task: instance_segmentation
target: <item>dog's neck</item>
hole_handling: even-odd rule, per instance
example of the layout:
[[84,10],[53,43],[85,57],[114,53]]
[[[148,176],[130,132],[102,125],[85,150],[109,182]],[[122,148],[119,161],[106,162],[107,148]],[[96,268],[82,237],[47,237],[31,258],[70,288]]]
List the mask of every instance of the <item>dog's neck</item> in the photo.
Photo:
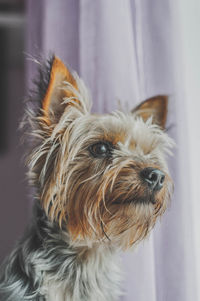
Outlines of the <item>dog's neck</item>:
[[41,243],[41,247],[34,256],[34,264],[40,285],[39,290],[41,294],[46,296],[46,300],[51,301],[58,301],[94,300],[98,301],[115,300],[119,293],[119,289],[120,275],[118,267],[119,263],[119,257],[114,247],[110,242],[104,243],[96,243],[90,246],[74,244],[70,242],[69,236],[67,232],[62,230],[57,226],[48,221],[43,211],[37,203],[35,213],[33,229]]

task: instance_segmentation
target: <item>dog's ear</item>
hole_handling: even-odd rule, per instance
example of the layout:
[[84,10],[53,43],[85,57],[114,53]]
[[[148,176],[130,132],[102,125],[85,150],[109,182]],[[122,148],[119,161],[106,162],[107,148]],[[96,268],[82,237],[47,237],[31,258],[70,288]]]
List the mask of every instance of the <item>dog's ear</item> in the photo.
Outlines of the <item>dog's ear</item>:
[[81,94],[80,88],[82,88],[85,93],[86,90],[83,83],[79,77],[74,73],[72,74],[62,61],[58,57],[54,56],[49,60],[48,66],[45,70],[41,70],[40,74],[41,76],[41,81],[38,85],[42,86],[43,90],[41,94],[41,102],[42,116],[43,120],[45,120],[47,124],[57,123],[63,113],[67,107],[71,106],[75,106],[84,112],[86,105],[83,99],[84,98]]
[[153,120],[153,124],[154,123],[158,125],[164,129],[165,127],[167,117],[168,97],[163,95],[159,95],[148,99],[139,104],[137,107],[132,110],[132,114],[133,113],[143,118],[144,122],[145,121],[152,116]]

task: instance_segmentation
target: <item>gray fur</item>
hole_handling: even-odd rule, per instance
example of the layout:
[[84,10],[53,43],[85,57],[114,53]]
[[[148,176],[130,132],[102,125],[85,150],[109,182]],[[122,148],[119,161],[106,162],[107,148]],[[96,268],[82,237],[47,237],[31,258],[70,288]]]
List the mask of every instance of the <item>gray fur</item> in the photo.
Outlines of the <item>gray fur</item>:
[[[1,301],[15,301],[32,300],[36,301],[55,300],[64,301],[93,300],[98,301],[115,300],[119,294],[119,275],[118,264],[119,260],[117,254],[109,244],[98,244],[90,249],[83,246],[83,247],[70,244],[67,232],[61,231],[57,224],[49,222],[44,212],[41,208],[38,201],[34,209],[34,214],[32,224],[2,267],[0,282]],[[62,297],[58,296],[56,300],[56,291],[62,290]],[[49,294],[53,286],[54,291],[53,300]]]

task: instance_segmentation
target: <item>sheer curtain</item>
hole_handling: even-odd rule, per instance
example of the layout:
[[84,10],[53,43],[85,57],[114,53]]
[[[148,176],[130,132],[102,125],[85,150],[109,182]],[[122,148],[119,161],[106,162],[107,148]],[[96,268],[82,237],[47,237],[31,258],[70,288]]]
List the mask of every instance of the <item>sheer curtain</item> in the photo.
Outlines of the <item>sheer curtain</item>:
[[[200,300],[200,220],[199,216],[200,208],[200,199],[199,195],[200,179],[199,175],[200,161],[200,127],[199,122],[200,100],[200,35],[198,34],[200,27],[200,2],[197,0],[192,0],[189,2],[186,0],[178,0],[174,5],[174,21],[176,28],[178,28],[179,37],[175,36],[175,43],[180,46],[176,48],[175,54],[178,64],[176,64],[176,76],[177,80],[176,85],[176,90],[179,91],[179,95],[180,99],[179,106],[184,106],[187,119],[181,121],[180,126],[184,129],[181,133],[182,144],[180,146],[182,149],[186,143],[188,150],[187,156],[182,157],[182,162],[188,161],[189,168],[184,172],[182,174],[182,183],[190,187],[190,192],[188,200],[189,206],[188,211],[190,215],[186,215],[184,219],[189,219],[193,234],[192,237],[193,241],[188,254],[189,257],[195,256],[192,258],[195,265],[195,275],[196,283],[198,283],[196,300]],[[185,136],[186,128],[188,133],[186,141]]]
[[[198,126],[197,122],[198,114],[195,109],[198,97],[198,84],[193,82],[192,68],[184,75],[191,63],[196,67],[191,55],[196,55],[196,42],[193,38],[193,52],[189,49],[190,29],[195,29],[196,22],[190,24],[187,18],[187,0],[179,1],[175,2],[168,0],[103,0],[99,1],[89,0],[28,0],[27,5],[27,16],[28,20],[27,37],[27,51],[30,56],[40,53],[47,55],[53,51],[81,75],[91,91],[94,103],[93,110],[101,113],[118,109],[118,99],[122,106],[131,109],[140,101],[148,97],[158,94],[164,94],[171,95],[168,122],[169,134],[174,137],[177,143],[174,157],[170,159],[171,172],[175,183],[175,191],[173,200],[170,208],[148,239],[133,251],[122,255],[124,274],[123,288],[126,293],[120,300],[127,301],[193,301],[198,300],[197,275],[197,246],[199,242],[196,238],[198,223],[197,208],[198,190],[198,176],[196,164],[199,154],[195,149],[195,143]],[[35,72],[35,65],[27,60],[27,75],[29,87]],[[188,90],[186,96],[183,82]],[[185,48],[185,53],[182,53],[182,44]],[[192,119],[194,110],[196,120]],[[196,132],[192,130],[195,124]],[[189,101],[193,102],[192,108]],[[190,90],[195,86],[196,90]]]

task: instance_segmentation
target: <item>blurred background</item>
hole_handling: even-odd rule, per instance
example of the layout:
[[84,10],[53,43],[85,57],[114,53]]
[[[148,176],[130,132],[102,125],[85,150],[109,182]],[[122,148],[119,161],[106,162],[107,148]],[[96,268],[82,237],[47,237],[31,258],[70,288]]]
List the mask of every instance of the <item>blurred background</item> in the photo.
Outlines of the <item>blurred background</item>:
[[7,256],[23,231],[31,215],[31,191],[27,184],[24,163],[22,157],[25,151],[24,147],[20,143],[20,134],[18,127],[23,114],[25,96],[33,86],[33,79],[37,77],[37,65],[33,59],[39,55],[46,57],[53,52],[80,74],[91,91],[94,103],[93,110],[99,113],[116,110],[119,98],[123,107],[131,109],[142,100],[158,94],[170,95],[168,122],[169,133],[175,140],[177,145],[173,158],[169,158],[170,171],[175,182],[175,193],[170,208],[148,239],[134,251],[121,255],[125,277],[123,287],[126,292],[120,301],[200,301],[200,200],[199,196],[200,178],[199,174],[200,162],[200,127],[199,122],[200,100],[200,0],[150,0],[57,0],[0,0],[0,181],[0,262]]
[[0,201],[0,262],[7,255],[9,250],[13,247],[14,242],[24,230],[28,215],[28,191],[25,179],[25,172],[24,165],[22,161],[22,156],[23,150],[20,146],[20,135],[18,131],[19,122],[22,116],[23,110],[23,101],[25,93],[25,62],[24,58],[25,42],[25,34],[26,22],[24,1],[17,1],[1,0],[0,3],[0,89],[1,93],[0,102],[0,194],[1,192]]

